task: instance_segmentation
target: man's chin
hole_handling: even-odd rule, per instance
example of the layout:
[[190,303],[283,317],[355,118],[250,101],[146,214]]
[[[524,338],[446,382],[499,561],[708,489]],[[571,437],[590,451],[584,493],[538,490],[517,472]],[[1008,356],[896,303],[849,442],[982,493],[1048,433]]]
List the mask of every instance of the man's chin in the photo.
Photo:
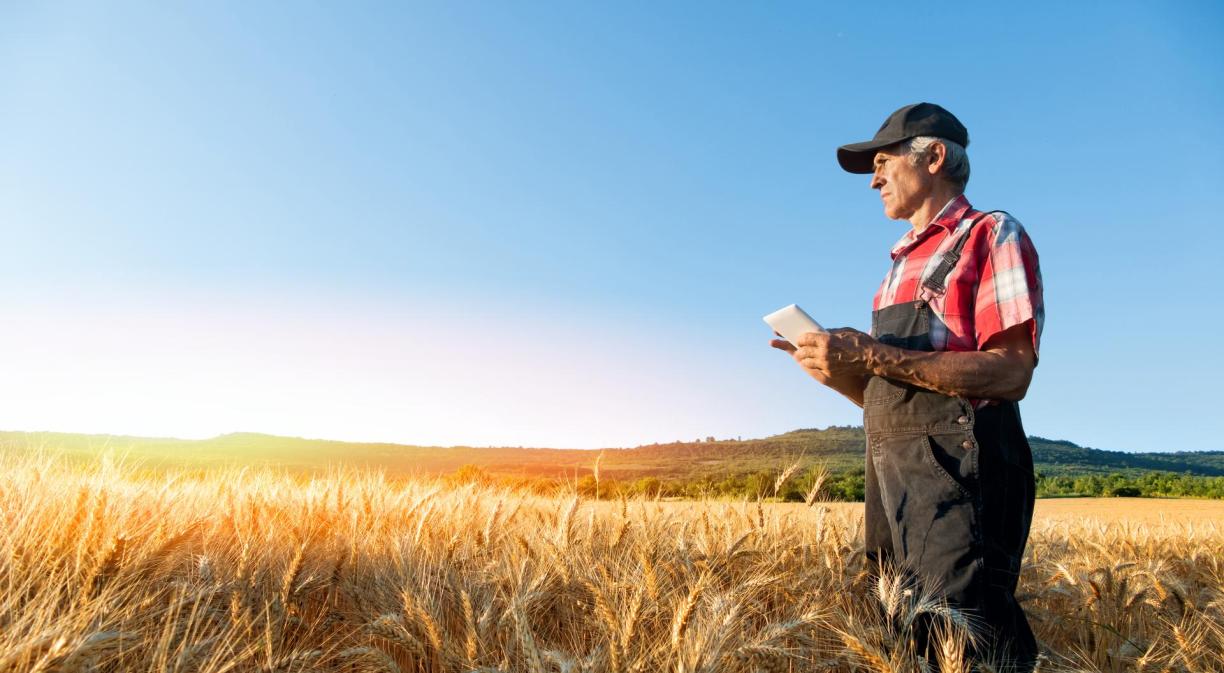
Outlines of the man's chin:
[[901,221],[903,220],[908,221],[912,215],[913,211],[906,212],[901,210],[899,206],[891,206],[886,204],[883,209],[885,216],[890,219]]

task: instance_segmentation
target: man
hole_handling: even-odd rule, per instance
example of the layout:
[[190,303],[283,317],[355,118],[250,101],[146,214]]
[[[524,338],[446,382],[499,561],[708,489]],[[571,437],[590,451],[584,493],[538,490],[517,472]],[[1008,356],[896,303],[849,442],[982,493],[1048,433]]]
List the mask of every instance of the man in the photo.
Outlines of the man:
[[[871,175],[870,187],[879,190],[886,216],[913,225],[891,250],[892,266],[874,298],[871,336],[850,328],[805,334],[796,348],[782,339],[770,344],[789,353],[809,375],[863,407],[867,440],[865,533],[868,558],[897,566],[974,619],[981,627],[975,655],[1017,671],[1031,671],[1038,653],[1034,637],[1014,595],[1032,515],[1034,487],[1031,455],[1016,404],[1025,395],[1035,367],[1044,314],[1038,257],[1024,229],[1009,214],[973,210],[963,193],[969,174],[967,130],[950,112],[936,105],[921,102],[893,112],[871,141],[842,146],[836,155],[847,172]],[[926,646],[927,633],[916,633],[920,648]]]

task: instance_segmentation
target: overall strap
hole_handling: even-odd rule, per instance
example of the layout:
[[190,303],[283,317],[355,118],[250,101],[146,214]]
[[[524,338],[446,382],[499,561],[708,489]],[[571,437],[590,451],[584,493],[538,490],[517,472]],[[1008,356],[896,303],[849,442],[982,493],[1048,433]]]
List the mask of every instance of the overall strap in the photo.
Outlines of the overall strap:
[[941,260],[933,271],[921,284],[937,293],[943,293],[946,289],[945,285],[947,277],[959,261],[962,251],[974,227],[988,215],[1006,212],[997,210],[983,213],[974,218],[952,247],[941,255]]

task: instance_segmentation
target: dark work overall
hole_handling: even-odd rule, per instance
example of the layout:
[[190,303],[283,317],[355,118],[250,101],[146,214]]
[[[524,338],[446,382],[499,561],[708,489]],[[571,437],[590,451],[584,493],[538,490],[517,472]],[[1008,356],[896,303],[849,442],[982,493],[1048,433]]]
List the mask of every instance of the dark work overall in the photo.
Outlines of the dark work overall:
[[[1035,489],[1031,454],[1015,402],[1003,402],[975,410],[968,401],[876,376],[870,379],[864,394],[864,426],[867,434],[865,534],[868,559],[900,568],[919,580],[922,589],[941,597],[973,618],[983,642],[978,655],[989,659],[1008,658],[1016,671],[1030,671],[1038,650],[1026,617],[1014,596],[1031,521]],[[925,300],[890,305],[873,313],[872,336],[884,343],[912,350],[933,351],[929,323],[935,318]],[[978,216],[923,284],[941,292]],[[923,649],[928,636],[921,625],[915,639]]]

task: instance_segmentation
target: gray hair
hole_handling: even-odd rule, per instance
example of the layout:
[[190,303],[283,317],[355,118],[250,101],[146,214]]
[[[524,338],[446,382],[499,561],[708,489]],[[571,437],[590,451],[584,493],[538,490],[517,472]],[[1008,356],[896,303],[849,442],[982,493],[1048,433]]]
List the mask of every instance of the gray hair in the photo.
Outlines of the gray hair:
[[918,136],[909,141],[909,156],[911,163],[915,165],[930,154],[932,145],[937,142],[945,146],[945,160],[940,174],[963,190],[967,184],[970,174],[970,164],[966,149],[962,145],[946,139],[929,136]]

